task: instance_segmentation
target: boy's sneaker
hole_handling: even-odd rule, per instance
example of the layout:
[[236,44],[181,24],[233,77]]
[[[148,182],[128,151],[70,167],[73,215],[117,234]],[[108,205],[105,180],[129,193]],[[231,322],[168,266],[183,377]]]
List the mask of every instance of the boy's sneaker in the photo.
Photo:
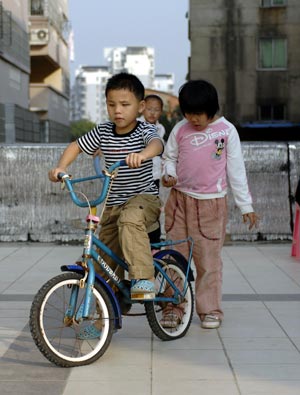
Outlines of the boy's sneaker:
[[204,319],[201,324],[201,327],[207,329],[214,329],[219,328],[221,324],[221,319],[217,316],[212,314],[209,314],[205,315]]
[[154,299],[155,297],[155,286],[153,282],[149,280],[136,280],[131,287],[131,299],[134,300],[147,300]]

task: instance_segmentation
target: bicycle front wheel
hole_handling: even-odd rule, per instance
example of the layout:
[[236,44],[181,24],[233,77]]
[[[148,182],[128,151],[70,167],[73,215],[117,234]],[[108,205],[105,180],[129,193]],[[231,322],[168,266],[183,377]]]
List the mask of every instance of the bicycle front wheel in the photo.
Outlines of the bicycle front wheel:
[[[150,326],[154,334],[159,338],[164,341],[177,339],[183,337],[189,329],[192,320],[194,304],[194,299],[192,286],[190,281],[187,279],[187,287],[184,299],[180,304],[176,304],[167,302],[157,302],[153,301],[145,302],[145,309],[147,318]],[[183,290],[184,285],[186,280],[185,271],[181,263],[175,259],[177,258],[169,255],[167,258],[163,258],[159,264],[179,290]],[[171,297],[175,294],[173,289],[163,275],[156,269],[155,278],[155,287],[158,292],[157,296],[164,296]]]
[[62,367],[73,367],[82,365],[86,365],[93,362],[103,355],[110,344],[113,332],[114,322],[114,314],[111,302],[104,289],[96,283],[93,288],[88,318],[82,318],[82,311],[86,288],[80,288],[80,280],[83,276],[77,273],[69,272],[57,276],[47,282],[39,291],[36,295],[31,306],[30,317],[30,328],[33,339],[38,348],[45,357],[51,362]]

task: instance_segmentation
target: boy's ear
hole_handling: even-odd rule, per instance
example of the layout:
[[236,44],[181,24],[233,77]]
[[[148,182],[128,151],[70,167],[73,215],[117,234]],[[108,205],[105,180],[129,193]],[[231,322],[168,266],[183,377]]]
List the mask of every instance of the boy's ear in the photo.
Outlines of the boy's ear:
[[140,101],[139,105],[139,109],[138,110],[140,114],[144,111],[145,107],[145,100],[141,100],[143,101]]

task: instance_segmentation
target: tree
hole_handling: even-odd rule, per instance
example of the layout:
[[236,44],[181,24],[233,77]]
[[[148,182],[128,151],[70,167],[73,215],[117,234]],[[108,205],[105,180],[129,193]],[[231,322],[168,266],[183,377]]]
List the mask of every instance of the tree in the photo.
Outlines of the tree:
[[170,133],[173,128],[177,122],[178,123],[183,118],[180,110],[179,106],[173,110],[171,114],[164,111],[161,116],[159,121],[165,128],[165,132],[166,130],[164,137],[163,137],[165,141],[167,141]]
[[76,139],[92,129],[97,125],[93,122],[87,119],[82,119],[80,120],[71,122],[70,126],[71,130],[71,137],[72,141],[76,140]]

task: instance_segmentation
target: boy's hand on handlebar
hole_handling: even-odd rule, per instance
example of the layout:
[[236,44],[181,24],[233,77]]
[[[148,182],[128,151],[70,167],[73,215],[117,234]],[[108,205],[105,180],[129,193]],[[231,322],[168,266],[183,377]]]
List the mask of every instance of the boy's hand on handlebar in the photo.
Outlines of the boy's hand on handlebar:
[[175,177],[170,176],[166,175],[162,177],[161,181],[163,186],[166,187],[171,187],[175,185],[176,185],[177,181],[177,178]]
[[146,159],[146,157],[140,153],[130,153],[126,158],[125,160],[128,167],[133,168],[139,168],[144,160]]
[[57,177],[59,173],[67,173],[66,169],[62,168],[53,168],[55,169],[51,169],[48,173],[48,177],[50,181],[55,182],[61,181]]

